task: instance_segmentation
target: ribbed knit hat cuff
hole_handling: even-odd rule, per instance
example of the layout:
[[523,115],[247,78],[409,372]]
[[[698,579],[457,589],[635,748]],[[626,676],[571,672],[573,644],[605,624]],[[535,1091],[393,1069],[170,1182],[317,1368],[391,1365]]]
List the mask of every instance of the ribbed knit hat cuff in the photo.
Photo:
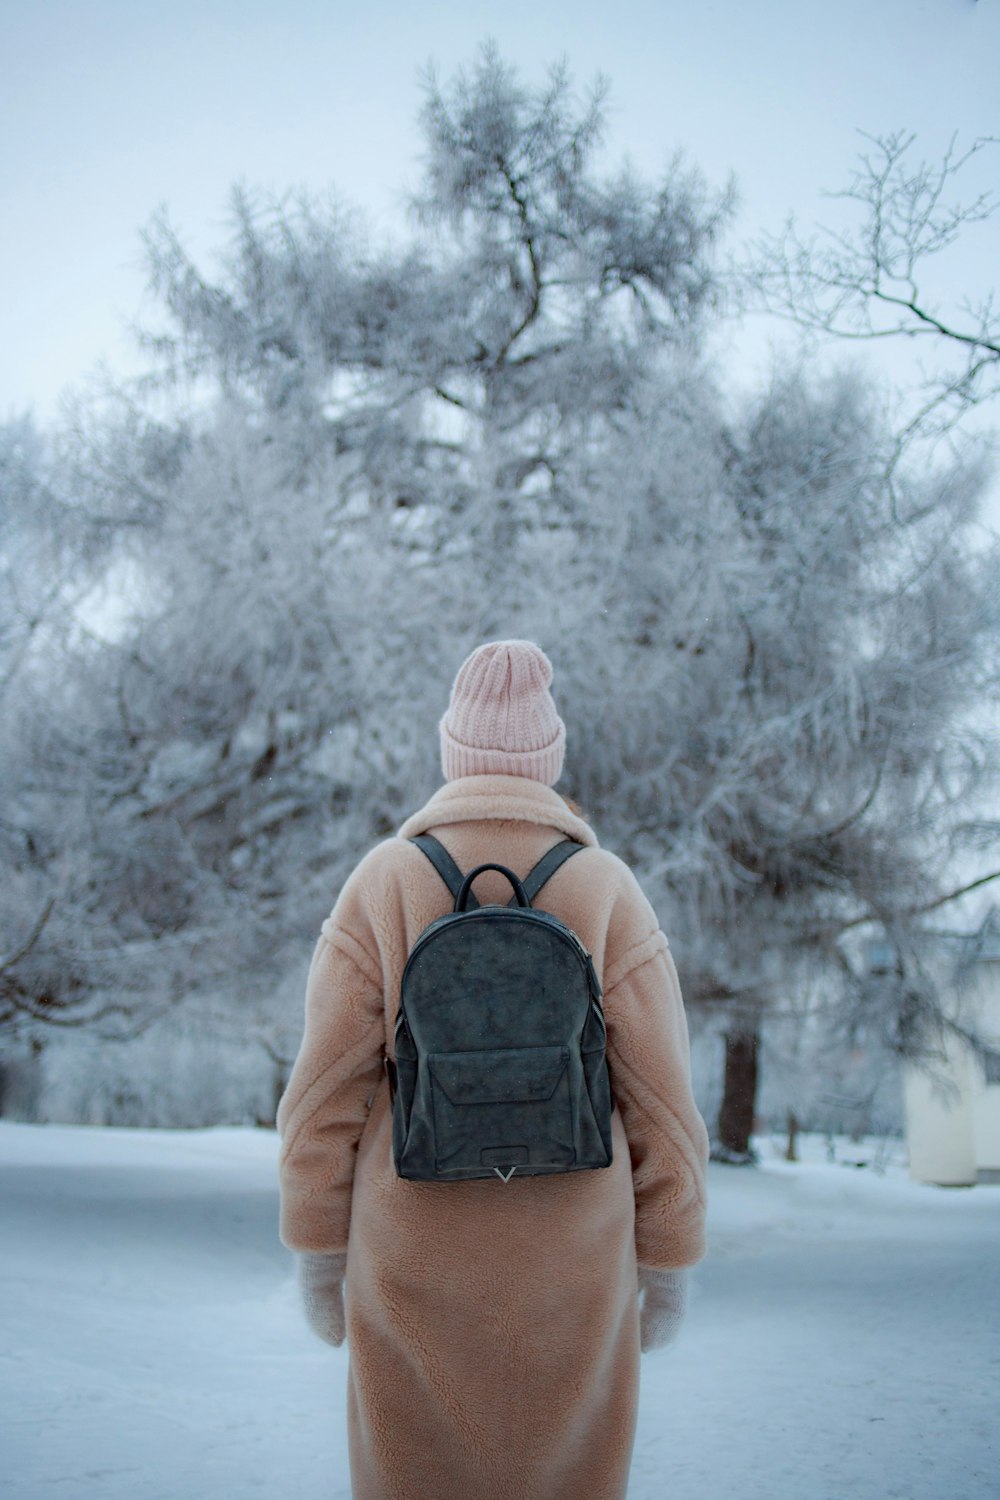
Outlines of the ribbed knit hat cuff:
[[455,780],[465,776],[484,774],[506,774],[529,778],[553,786],[562,773],[565,749],[565,728],[561,720],[554,740],[547,745],[535,750],[504,751],[496,748],[484,748],[467,745],[455,739],[448,727],[446,714],[440,722],[441,754],[443,772],[447,780]]

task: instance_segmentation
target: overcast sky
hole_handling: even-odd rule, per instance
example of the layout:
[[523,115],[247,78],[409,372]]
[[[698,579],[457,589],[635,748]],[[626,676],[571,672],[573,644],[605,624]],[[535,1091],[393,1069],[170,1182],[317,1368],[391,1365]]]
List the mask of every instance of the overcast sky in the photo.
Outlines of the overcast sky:
[[[3,234],[0,238],[0,417],[31,407],[43,421],[55,415],[60,391],[81,381],[101,358],[122,375],[139,368],[125,324],[149,313],[138,232],[161,202],[198,262],[210,270],[226,236],[227,193],[237,179],[281,192],[298,184],[318,193],[333,189],[384,224],[402,224],[402,199],[417,170],[420,68],[433,59],[444,76],[474,60],[478,45],[490,35],[528,78],[541,82],[546,64],[564,55],[581,87],[602,69],[611,80],[608,161],[627,155],[644,174],[659,172],[679,146],[715,185],[735,172],[742,199],[730,246],[763,229],[778,229],[790,210],[808,227],[833,212],[820,191],[845,185],[866,131],[915,130],[922,155],[938,158],[957,131],[960,145],[1000,130],[1000,0],[541,0],[506,0],[502,7],[447,0],[376,3],[306,0],[0,0]],[[974,296],[998,285],[1000,219],[968,235],[946,272]],[[732,347],[746,377],[770,335],[762,328]],[[1000,179],[1000,150],[973,182],[978,189]],[[895,356],[901,379],[913,354],[911,345]]]

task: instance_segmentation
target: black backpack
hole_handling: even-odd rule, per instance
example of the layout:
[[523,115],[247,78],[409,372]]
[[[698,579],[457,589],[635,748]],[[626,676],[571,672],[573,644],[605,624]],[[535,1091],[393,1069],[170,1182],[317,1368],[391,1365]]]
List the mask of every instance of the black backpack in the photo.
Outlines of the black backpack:
[[[497,864],[481,864],[464,877],[444,847],[431,835],[411,839],[429,858],[455,898],[454,910],[431,923],[416,940],[404,968],[395,1034],[395,1062],[386,1058],[392,1098],[393,1157],[398,1175],[407,1179],[443,1181],[550,1174],[609,1166],[612,1159],[611,1100],[600,985],[590,956],[575,933],[555,916],[532,908],[531,902],[556,869],[583,846],[569,839],[549,851],[522,882],[508,868]],[[515,894],[509,905],[480,906],[470,889],[475,878],[486,869],[500,870],[510,882]]]

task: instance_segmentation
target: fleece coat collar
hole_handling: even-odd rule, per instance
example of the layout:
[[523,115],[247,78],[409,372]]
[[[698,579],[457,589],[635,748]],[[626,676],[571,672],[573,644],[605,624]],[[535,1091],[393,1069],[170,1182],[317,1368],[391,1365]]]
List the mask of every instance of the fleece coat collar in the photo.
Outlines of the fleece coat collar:
[[409,817],[398,830],[398,837],[406,839],[450,824],[488,820],[524,822],[552,828],[584,845],[598,847],[598,839],[588,824],[572,812],[559,793],[549,786],[528,778],[499,774],[479,774],[456,779],[443,785],[420,810]]

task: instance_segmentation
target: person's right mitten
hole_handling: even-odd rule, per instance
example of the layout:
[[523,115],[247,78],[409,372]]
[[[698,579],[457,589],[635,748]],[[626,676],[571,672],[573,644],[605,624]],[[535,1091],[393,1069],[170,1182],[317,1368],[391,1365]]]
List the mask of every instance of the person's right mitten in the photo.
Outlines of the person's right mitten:
[[686,1310],[688,1295],[688,1273],[687,1269],[675,1270],[662,1270],[638,1266],[639,1289],[641,1294],[640,1309],[640,1339],[642,1352],[664,1347],[672,1342],[676,1336]]
[[338,1348],[344,1341],[346,1331],[343,1286],[347,1257],[346,1252],[338,1253],[305,1252],[298,1255],[298,1279],[305,1315],[311,1329],[328,1344]]

